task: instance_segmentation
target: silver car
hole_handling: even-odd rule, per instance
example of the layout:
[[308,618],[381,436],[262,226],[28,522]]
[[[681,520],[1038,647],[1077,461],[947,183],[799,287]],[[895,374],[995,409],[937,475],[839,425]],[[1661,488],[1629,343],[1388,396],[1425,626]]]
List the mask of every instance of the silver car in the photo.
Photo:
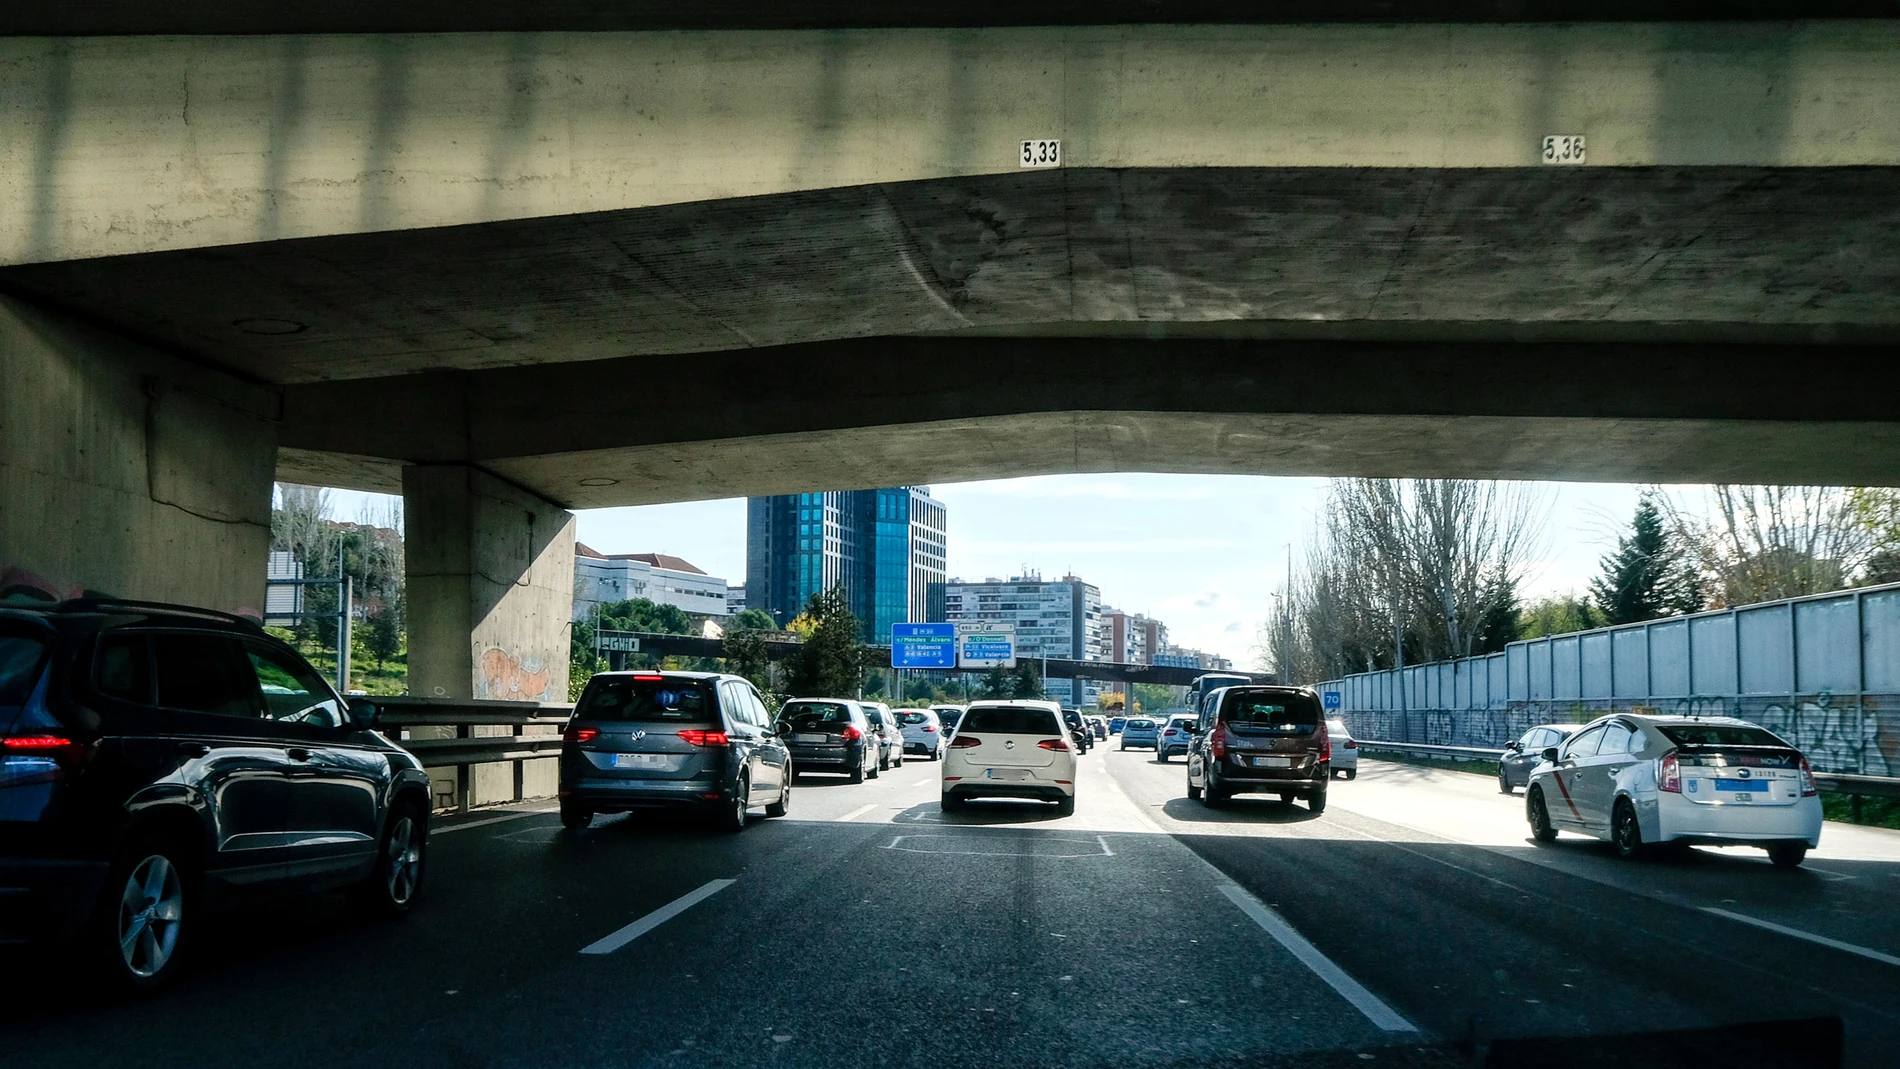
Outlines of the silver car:
[[1166,763],[1174,755],[1187,753],[1192,742],[1197,721],[1193,714],[1177,714],[1170,717],[1160,729],[1156,749],[1158,759]]
[[888,706],[879,702],[860,702],[870,724],[878,737],[878,768],[882,770],[903,765],[904,743],[902,729],[896,716]]

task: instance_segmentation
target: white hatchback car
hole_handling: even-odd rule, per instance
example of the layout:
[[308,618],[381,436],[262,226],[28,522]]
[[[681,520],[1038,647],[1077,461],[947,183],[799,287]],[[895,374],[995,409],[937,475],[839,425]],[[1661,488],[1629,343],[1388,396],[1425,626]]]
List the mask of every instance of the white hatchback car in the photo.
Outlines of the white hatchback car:
[[1356,779],[1358,745],[1343,720],[1335,718],[1326,721],[1331,744],[1331,771],[1334,776],[1342,775],[1349,780]]
[[1624,713],[1598,719],[1543,754],[1546,760],[1531,772],[1526,791],[1526,813],[1536,842],[1551,843],[1563,829],[1610,840],[1624,858],[1636,857],[1663,843],[1763,847],[1776,866],[1800,866],[1808,849],[1819,845],[1824,815],[1809,763],[1795,747],[1758,725],[1728,717],[1685,718],[1644,716]]
[[1056,802],[1062,815],[1072,815],[1075,809],[1077,756],[1059,705],[1044,700],[978,701],[968,706],[947,749],[943,767],[941,805],[946,812],[961,808],[970,798],[985,797],[1033,798]]
[[933,761],[940,760],[943,754],[944,744],[940,719],[933,710],[918,708],[902,708],[895,711],[902,733],[904,752],[922,755]]

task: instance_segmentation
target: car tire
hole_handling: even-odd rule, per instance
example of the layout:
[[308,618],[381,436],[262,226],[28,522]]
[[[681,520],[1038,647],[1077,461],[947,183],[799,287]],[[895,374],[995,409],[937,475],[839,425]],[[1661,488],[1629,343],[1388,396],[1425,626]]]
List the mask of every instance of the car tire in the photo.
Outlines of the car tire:
[[1204,800],[1204,796],[1203,789],[1193,784],[1191,780],[1187,784],[1187,798],[1190,800]]
[[872,765],[867,771],[868,778],[875,779],[880,777],[884,767],[883,763],[879,762]]
[[377,860],[370,878],[357,888],[357,901],[360,909],[370,916],[382,919],[395,919],[408,915],[419,892],[426,865],[428,832],[427,815],[419,804],[404,799],[391,806],[383,834],[378,843]]
[[1064,817],[1073,815],[1076,810],[1076,802],[1075,797],[1071,795],[1063,798],[1058,801],[1057,806],[1058,815]]
[[1157,761],[1161,763],[1169,763],[1171,758],[1165,753],[1157,750]]
[[563,826],[569,830],[577,831],[586,829],[591,823],[594,817],[594,813],[589,807],[563,801],[560,806],[560,817]]
[[1808,850],[1808,844],[1800,841],[1784,841],[1770,844],[1767,848],[1768,857],[1777,868],[1794,869],[1801,866]]
[[717,824],[720,830],[730,833],[737,833],[743,831],[748,821],[749,811],[749,779],[742,776],[738,782],[732,800],[717,817]]
[[1294,800],[1294,795],[1290,793],[1280,793],[1278,797],[1279,802],[1284,805],[1290,805]]
[[780,795],[775,802],[766,806],[764,812],[768,818],[785,817],[789,810],[789,799],[791,792],[792,775],[788,765],[781,787]]
[[1325,811],[1327,804],[1327,791],[1323,789],[1311,795],[1307,801],[1310,812],[1314,814],[1321,814]]
[[940,798],[940,809],[944,812],[952,812],[961,810],[965,804],[961,798],[948,794],[943,794]]
[[1651,852],[1647,844],[1643,841],[1639,822],[1633,805],[1626,799],[1619,799],[1614,810],[1612,820],[1612,841],[1620,858],[1627,860],[1638,860],[1646,858]]
[[853,784],[860,784],[864,782],[867,776],[866,768],[863,763],[860,763],[853,768],[849,774],[848,781]]
[[195,922],[197,895],[196,868],[190,864],[190,854],[175,840],[167,836],[147,835],[134,838],[114,858],[96,905],[87,941],[114,988],[142,994],[158,990],[176,978]]
[[1356,768],[1352,768],[1345,770],[1345,778],[1349,781],[1356,780]]
[[1557,838],[1557,830],[1551,822],[1549,817],[1546,803],[1541,788],[1530,788],[1527,794],[1526,808],[1527,818],[1531,826],[1532,837],[1538,844],[1547,844],[1555,842]]
[[1509,795],[1513,793],[1513,788],[1505,771],[1501,767],[1498,776],[1499,793]]

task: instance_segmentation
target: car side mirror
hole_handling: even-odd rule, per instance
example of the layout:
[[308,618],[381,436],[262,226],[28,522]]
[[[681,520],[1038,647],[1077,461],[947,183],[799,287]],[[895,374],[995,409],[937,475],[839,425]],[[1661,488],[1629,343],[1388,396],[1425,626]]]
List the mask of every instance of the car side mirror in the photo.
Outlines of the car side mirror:
[[369,730],[374,728],[378,722],[382,711],[380,707],[371,700],[361,697],[348,698],[349,721],[352,727],[359,730]]
[[1555,765],[1559,762],[1559,750],[1555,747],[1547,747],[1542,752],[1542,757],[1545,762]]
[[1505,749],[1510,752],[1520,752],[1522,748],[1521,742],[1514,740],[1507,743]]
[[772,724],[771,732],[776,736],[782,737],[789,734],[789,725],[785,722],[781,721],[777,721]]

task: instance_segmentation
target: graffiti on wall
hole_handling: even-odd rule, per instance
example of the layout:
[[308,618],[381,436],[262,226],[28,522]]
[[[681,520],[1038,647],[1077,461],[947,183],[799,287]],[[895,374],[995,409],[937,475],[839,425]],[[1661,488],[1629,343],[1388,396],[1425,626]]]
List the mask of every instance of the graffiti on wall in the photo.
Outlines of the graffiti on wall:
[[553,673],[541,661],[512,654],[497,647],[491,647],[481,654],[480,663],[482,685],[477,698],[496,700],[545,701]]

